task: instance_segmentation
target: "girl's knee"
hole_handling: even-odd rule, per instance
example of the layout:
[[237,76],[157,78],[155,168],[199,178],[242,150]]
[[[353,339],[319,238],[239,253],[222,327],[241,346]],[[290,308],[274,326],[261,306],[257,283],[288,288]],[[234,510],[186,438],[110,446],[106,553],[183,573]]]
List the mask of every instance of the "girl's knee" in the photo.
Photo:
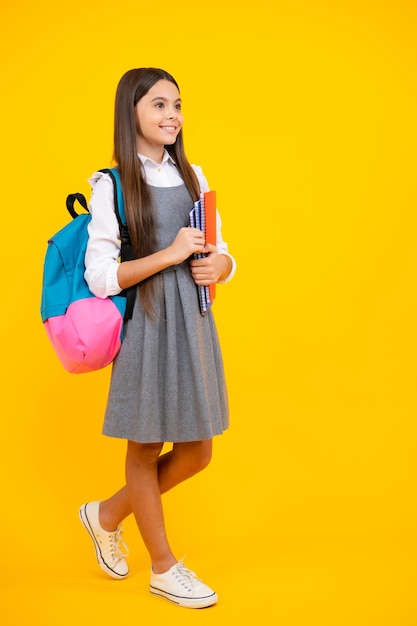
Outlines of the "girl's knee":
[[201,470],[205,469],[211,461],[212,457],[212,444],[211,439],[210,441],[206,441],[200,442],[203,444],[200,449],[197,462],[200,469]]
[[154,443],[146,443],[146,444],[128,441],[127,456],[127,462],[140,464],[144,463],[147,464],[152,464],[157,462],[162,450],[164,444],[160,442]]
[[187,466],[188,472],[190,476],[199,472],[206,468],[210,463],[212,456],[212,444],[211,440],[206,440],[202,441],[180,444],[177,448],[177,452],[181,455],[183,463]]

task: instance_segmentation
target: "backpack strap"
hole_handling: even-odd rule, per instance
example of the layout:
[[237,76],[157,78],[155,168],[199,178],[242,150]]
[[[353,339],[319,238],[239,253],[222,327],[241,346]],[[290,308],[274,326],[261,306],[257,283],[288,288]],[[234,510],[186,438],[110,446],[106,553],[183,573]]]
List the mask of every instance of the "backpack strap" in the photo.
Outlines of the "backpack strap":
[[[118,221],[121,241],[121,250],[120,252],[121,262],[135,259],[132,247],[128,227],[126,221],[124,209],[124,202],[119,171],[117,167],[114,168],[105,168],[98,171],[109,175],[113,183],[114,191],[114,204],[116,217]],[[126,309],[124,317],[124,321],[131,319],[136,296],[137,286],[135,285],[123,291],[121,295],[126,296]]]
[[89,211],[86,199],[84,195],[80,193],[74,193],[67,196],[66,202],[66,206],[68,211],[73,219],[74,219],[81,214],[77,213],[74,207],[75,201],[78,201],[80,205],[84,208],[87,213],[89,213]]

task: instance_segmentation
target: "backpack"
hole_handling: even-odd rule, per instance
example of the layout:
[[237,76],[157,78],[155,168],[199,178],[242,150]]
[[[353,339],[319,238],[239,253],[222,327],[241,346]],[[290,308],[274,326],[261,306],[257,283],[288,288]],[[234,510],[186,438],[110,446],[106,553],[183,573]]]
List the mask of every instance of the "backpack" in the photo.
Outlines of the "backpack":
[[[49,239],[44,261],[41,304],[41,316],[44,328],[61,363],[68,372],[75,373],[91,372],[105,367],[113,361],[121,346],[125,322],[131,318],[136,291],[133,287],[115,296],[104,298],[98,298],[91,293],[84,278],[85,266],[84,260],[88,239],[87,228],[91,218],[85,197],[81,193],[69,194],[66,201],[67,210],[74,219]],[[110,175],[113,183],[115,212],[119,225],[121,240],[121,261],[134,258],[124,214],[124,204],[118,168],[99,170]],[[74,207],[76,200],[85,209],[85,213],[77,213]]]

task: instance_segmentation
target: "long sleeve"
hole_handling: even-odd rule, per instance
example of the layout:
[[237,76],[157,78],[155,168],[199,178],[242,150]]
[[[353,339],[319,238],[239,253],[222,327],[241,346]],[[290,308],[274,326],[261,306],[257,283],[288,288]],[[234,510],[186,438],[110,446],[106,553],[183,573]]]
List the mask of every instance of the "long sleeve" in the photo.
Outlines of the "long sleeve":
[[96,173],[90,180],[93,190],[89,206],[92,217],[88,228],[89,236],[85,259],[86,270],[85,278],[90,289],[96,296],[103,298],[121,293],[117,278],[120,250],[119,228],[114,209],[114,199],[113,184],[108,174]]

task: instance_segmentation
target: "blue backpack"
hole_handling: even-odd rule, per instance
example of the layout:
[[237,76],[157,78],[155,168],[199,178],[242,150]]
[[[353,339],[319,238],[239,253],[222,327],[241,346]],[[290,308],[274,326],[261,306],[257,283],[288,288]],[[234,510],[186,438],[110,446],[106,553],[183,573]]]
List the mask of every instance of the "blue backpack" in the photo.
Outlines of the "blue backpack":
[[[91,372],[105,367],[113,361],[121,346],[125,322],[131,318],[136,292],[135,286],[116,296],[105,298],[98,298],[91,293],[84,278],[85,267],[84,260],[88,239],[87,228],[91,218],[85,197],[80,193],[68,195],[66,203],[68,211],[73,220],[49,239],[44,261],[41,306],[41,314],[43,325],[59,359],[67,371],[74,373]],[[119,173],[117,168],[99,170],[109,174],[113,182],[115,211],[119,225],[121,241],[121,261],[134,258],[124,214],[124,204]],[[78,214],[73,207],[77,200],[86,212]]]

